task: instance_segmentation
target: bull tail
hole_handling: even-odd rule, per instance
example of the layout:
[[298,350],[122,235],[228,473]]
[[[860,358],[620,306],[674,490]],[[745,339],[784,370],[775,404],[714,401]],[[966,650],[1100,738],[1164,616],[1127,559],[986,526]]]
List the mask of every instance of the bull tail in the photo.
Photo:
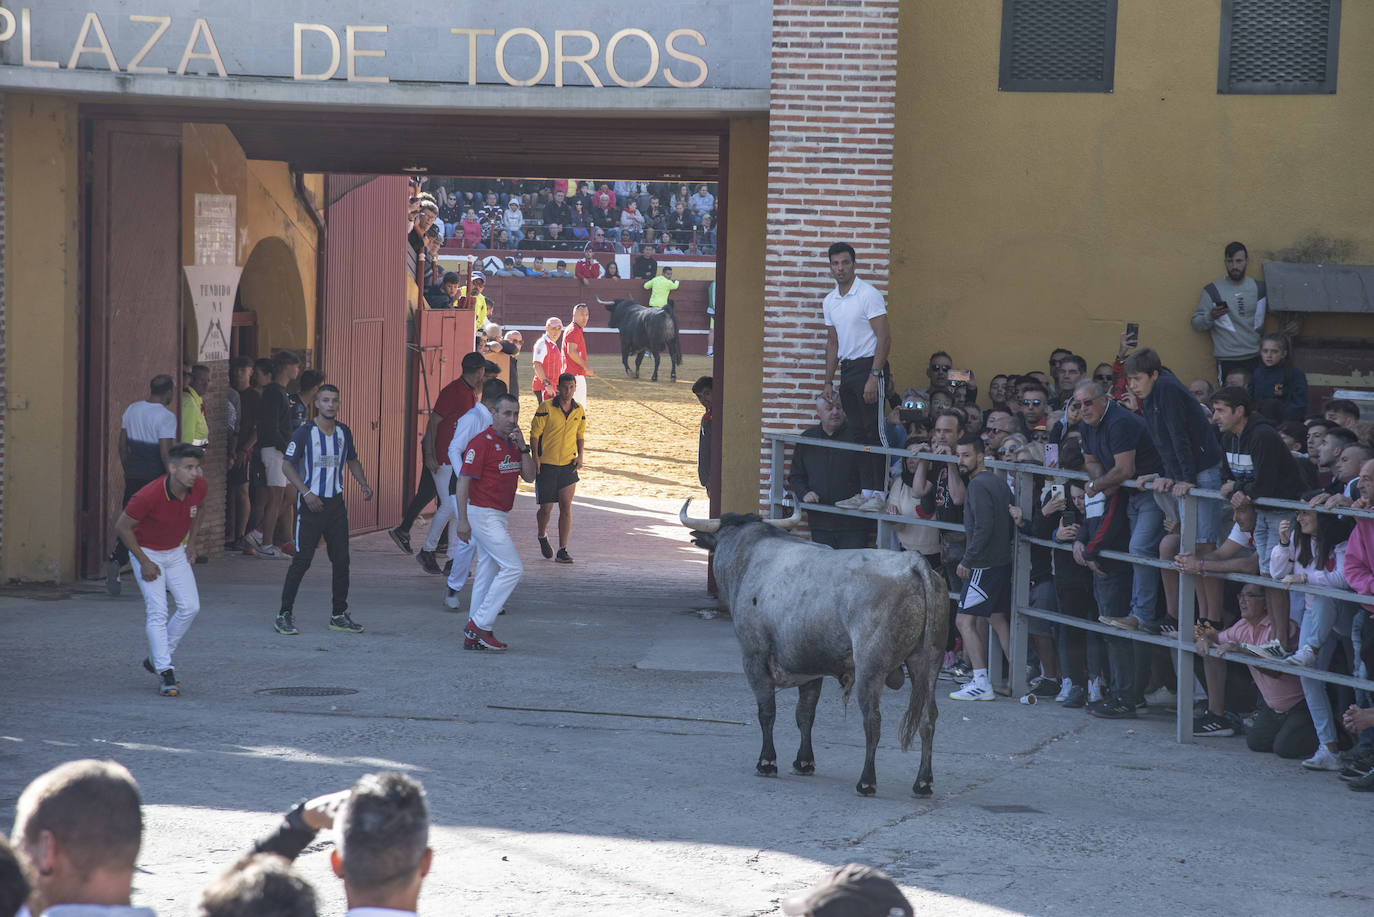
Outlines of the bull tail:
[[[921,563],[913,572],[920,577],[925,609],[923,628],[917,643],[908,659],[915,659],[922,650],[936,644],[943,651],[948,625],[948,586],[942,575],[937,574],[926,563]],[[927,701],[928,683],[922,671],[912,671],[908,663],[911,686],[908,706],[903,715],[899,730],[900,748],[906,752],[915,739]]]

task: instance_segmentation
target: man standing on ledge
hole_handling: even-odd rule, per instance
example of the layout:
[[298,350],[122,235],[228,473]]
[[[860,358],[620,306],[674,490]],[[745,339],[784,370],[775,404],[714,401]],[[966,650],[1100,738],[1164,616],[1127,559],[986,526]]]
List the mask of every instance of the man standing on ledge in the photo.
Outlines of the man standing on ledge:
[[[826,332],[823,398],[830,401],[835,399],[833,380],[838,359],[840,374],[839,399],[844,411],[851,440],[857,444],[885,445],[883,426],[883,403],[888,375],[887,359],[890,346],[890,332],[885,302],[881,294],[869,283],[855,275],[856,261],[855,251],[849,243],[837,242],[828,249],[831,274],[837,285],[825,298],[822,307]],[[879,512],[885,508],[885,459],[881,456],[866,456],[860,459],[860,493],[837,504],[849,508]]]
[[518,425],[519,401],[509,393],[494,400],[492,426],[468,442],[456,488],[457,536],[462,541],[472,540],[476,544],[477,564],[470,601],[470,616],[464,630],[464,649],[480,651],[505,651],[508,646],[494,637],[491,627],[523,573],[523,565],[508,530],[508,519],[520,478],[531,483],[535,478],[535,464],[530,446],[526,444]]
[[1204,286],[1190,323],[1196,332],[1210,332],[1220,381],[1224,382],[1227,374],[1237,369],[1254,370],[1259,363],[1260,329],[1264,322],[1267,305],[1266,283],[1247,277],[1248,251],[1239,241],[1229,243],[1223,252],[1226,276]]
[[288,483],[298,494],[296,532],[297,552],[286,575],[280,609],[273,628],[279,633],[292,636],[300,633],[293,623],[293,606],[301,581],[311,564],[318,543],[323,535],[333,571],[332,586],[332,612],[328,629],[350,633],[362,633],[363,627],[352,620],[347,611],[350,560],[348,518],[343,492],[343,470],[345,465],[358,483],[365,501],[371,501],[373,494],[355,450],[353,437],[348,427],[337,420],[340,404],[340,391],[335,385],[321,385],[315,401],[318,416],[293,433],[284,455],[283,471]]

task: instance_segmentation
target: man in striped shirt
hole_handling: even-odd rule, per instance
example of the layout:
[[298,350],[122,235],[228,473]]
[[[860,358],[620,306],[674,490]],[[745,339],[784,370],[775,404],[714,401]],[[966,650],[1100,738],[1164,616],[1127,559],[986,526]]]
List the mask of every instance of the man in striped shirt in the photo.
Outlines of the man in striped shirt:
[[371,501],[373,494],[357,456],[351,430],[337,419],[340,403],[340,391],[336,386],[327,383],[321,386],[315,400],[317,417],[295,431],[284,453],[283,471],[289,483],[298,493],[295,537],[297,552],[286,575],[280,610],[273,626],[278,633],[292,636],[299,633],[293,622],[293,605],[302,579],[311,564],[319,540],[323,535],[332,567],[332,612],[329,629],[349,633],[362,633],[363,627],[352,620],[347,611],[347,597],[349,586],[349,526],[343,492],[343,471],[345,464],[360,486],[364,500]]

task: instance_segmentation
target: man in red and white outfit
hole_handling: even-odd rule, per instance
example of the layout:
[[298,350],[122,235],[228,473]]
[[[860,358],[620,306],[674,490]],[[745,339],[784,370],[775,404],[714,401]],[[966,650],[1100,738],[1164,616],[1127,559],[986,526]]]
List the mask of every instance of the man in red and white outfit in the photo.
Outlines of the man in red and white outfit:
[[491,627],[523,574],[523,565],[508,531],[508,518],[520,480],[535,481],[535,461],[519,427],[519,406],[517,397],[507,394],[494,400],[492,425],[468,442],[455,491],[457,521],[453,530],[461,541],[472,540],[476,546],[477,562],[470,603],[470,616],[464,631],[464,649],[502,651],[508,646],[495,638]]
[[543,401],[550,401],[557,393],[557,379],[564,371],[564,356],[562,346],[563,324],[560,318],[550,317],[546,322],[544,334],[535,345],[532,352],[534,373],[532,387],[536,397]]
[[[117,523],[117,534],[130,551],[136,580],[144,596],[146,609],[146,631],[151,654],[142,663],[147,670],[160,677],[159,692],[164,696],[178,696],[179,688],[171,657],[201,607],[193,567],[196,557],[195,545],[201,517],[198,511],[209,489],[201,467],[204,449],[183,442],[168,449],[167,473],[139,490],[128,502]],[[175,615],[168,621],[168,590],[177,604]]]

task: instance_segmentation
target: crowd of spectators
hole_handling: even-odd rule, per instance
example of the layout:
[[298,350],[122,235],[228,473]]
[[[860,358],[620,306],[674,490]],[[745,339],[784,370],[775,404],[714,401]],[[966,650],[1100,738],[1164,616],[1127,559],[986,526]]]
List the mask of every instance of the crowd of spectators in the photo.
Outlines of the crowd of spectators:
[[411,244],[419,254],[429,239],[438,239],[438,245],[467,250],[534,250],[580,252],[588,248],[603,252],[715,255],[718,218],[716,188],[714,183],[692,185],[663,182],[497,179],[423,178],[410,181]]
[[[972,479],[985,471],[984,458],[1085,472],[1088,483],[1033,476],[1032,513],[1023,517],[1014,498],[1007,512],[1024,534],[1073,546],[1071,551],[1035,546],[1031,549],[1031,606],[1098,622],[1123,631],[1177,634],[1179,573],[1199,574],[1195,639],[1199,657],[1193,698],[1195,736],[1245,735],[1250,748],[1300,760],[1308,769],[1340,771],[1355,789],[1374,791],[1374,712],[1368,695],[1308,676],[1314,668],[1365,676],[1374,650],[1374,608],[1291,589],[1308,584],[1374,595],[1374,521],[1316,511],[1374,505],[1374,428],[1351,401],[1334,398],[1310,413],[1306,376],[1291,360],[1285,334],[1263,334],[1254,365],[1224,365],[1219,390],[1210,379],[1179,380],[1133,330],[1122,334],[1116,355],[1097,364],[1065,347],[1051,351],[1046,369],[995,374],[982,394],[976,378],[942,350],[929,356],[925,383],[887,395],[886,442],[913,455],[893,462],[887,495],[868,496],[860,485],[860,453],[799,445],[793,454],[787,489],[807,511],[812,538],[838,548],[871,545],[879,514],[964,524]],[[1055,702],[1108,719],[1132,719],[1150,707],[1177,704],[1171,654],[1150,645],[1030,618],[1030,690],[1022,703]],[[960,700],[994,700],[992,689],[975,687],[990,626],[1005,640],[1006,617],[983,617],[971,633],[961,613],[951,630],[945,673],[964,686],[950,696]],[[959,593],[967,579],[965,535],[911,522],[894,526],[899,548],[921,553]],[[819,424],[802,435],[818,439],[849,439],[840,402],[817,398]],[[1180,501],[1192,488],[1221,492],[1225,500],[1198,498],[1197,542],[1181,544]],[[1219,658],[1230,650],[1279,661],[1282,671],[1236,665]],[[1263,498],[1303,499],[1314,511],[1294,514],[1255,505]],[[1169,571],[1106,558],[1111,550],[1169,562]],[[1269,577],[1271,586],[1245,585],[1216,577],[1229,572]],[[922,452],[957,457],[957,464],[916,458]],[[1015,474],[988,473],[1015,488]]]

